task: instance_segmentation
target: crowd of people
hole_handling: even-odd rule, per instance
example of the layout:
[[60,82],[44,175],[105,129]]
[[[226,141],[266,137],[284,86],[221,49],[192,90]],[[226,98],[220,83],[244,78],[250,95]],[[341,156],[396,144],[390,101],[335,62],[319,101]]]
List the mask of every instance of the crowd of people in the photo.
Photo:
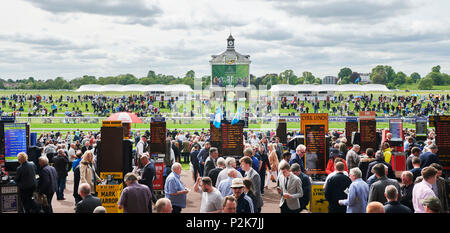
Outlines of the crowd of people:
[[[157,114],[164,114],[173,116],[178,115],[182,112],[185,117],[203,116],[203,109],[211,109],[211,102],[207,99],[203,99],[198,95],[192,95],[191,99],[200,104],[200,106],[187,108],[188,105],[193,105],[191,101],[187,102],[184,95],[184,107],[181,109],[179,96],[168,97],[152,94],[148,94],[113,96],[107,96],[102,94],[90,95],[54,95],[12,94],[5,96],[0,96],[0,115],[29,116],[54,116],[58,112],[70,117],[79,117],[87,115],[105,117],[117,112],[132,112],[141,117],[148,117]],[[383,94],[376,96],[372,94],[355,95],[351,94],[346,96],[342,94],[327,96],[321,99],[317,96],[274,96],[258,97],[256,102],[251,104],[243,111],[255,117],[280,114],[276,109],[288,110],[288,114],[307,113],[328,113],[335,116],[351,116],[360,111],[374,111],[380,116],[397,116],[410,117],[427,116],[431,114],[444,114],[450,111],[450,95],[428,93],[420,96],[416,94],[409,95]],[[162,112],[161,109],[169,109],[169,112]],[[233,101],[235,105],[238,103]]]
[[[200,213],[218,212],[259,213],[264,209],[264,195],[270,182],[274,183],[280,198],[280,213],[297,213],[310,211],[312,177],[304,163],[307,148],[301,144],[292,149],[284,146],[273,131],[244,131],[244,150],[241,158],[219,156],[218,148],[211,146],[209,130],[186,131],[174,129],[167,131],[166,152],[164,159],[164,197],[157,197],[153,188],[153,181],[156,177],[155,158],[150,155],[148,138],[151,132],[133,132],[134,146],[135,150],[133,163],[135,170],[124,177],[126,185],[120,196],[118,207],[127,213],[137,212],[146,213],[154,211],[180,213],[186,208],[187,194],[192,191],[181,182],[182,164],[188,165],[194,183],[193,192],[201,193]],[[325,200],[329,202],[328,213],[362,213],[380,211],[395,213],[448,212],[448,185],[442,173],[443,169],[438,157],[434,131],[430,131],[427,140],[423,143],[418,143],[412,130],[407,132],[403,148],[407,157],[406,168],[401,175],[401,179],[396,179],[392,166],[392,147],[388,138],[377,148],[368,148],[364,151],[356,144],[349,147],[344,133],[338,130],[332,130],[327,134],[331,137],[329,158],[324,185]],[[103,181],[96,172],[97,142],[101,137],[100,132],[84,132],[79,130],[65,134],[57,132],[42,133],[36,142],[41,151],[37,167],[33,162],[27,162],[27,155],[23,153],[18,155],[20,164],[15,179],[21,191],[21,198],[25,212],[53,212],[51,202],[55,192],[57,200],[65,200],[64,191],[67,180],[68,172],[72,170],[74,177],[75,212],[92,212],[102,204],[96,195],[95,187]],[[45,194],[47,204],[39,206],[36,202],[38,198],[33,196],[37,189],[39,194]],[[295,131],[289,131],[289,139],[300,134]],[[35,180],[35,174],[39,174],[39,179]]]

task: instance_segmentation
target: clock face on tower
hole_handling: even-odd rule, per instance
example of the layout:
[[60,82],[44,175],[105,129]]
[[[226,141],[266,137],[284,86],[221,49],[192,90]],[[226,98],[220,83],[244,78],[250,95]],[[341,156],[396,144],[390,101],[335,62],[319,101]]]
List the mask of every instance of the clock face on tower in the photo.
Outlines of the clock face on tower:
[[229,40],[228,43],[229,46],[233,46],[233,41],[231,40]]

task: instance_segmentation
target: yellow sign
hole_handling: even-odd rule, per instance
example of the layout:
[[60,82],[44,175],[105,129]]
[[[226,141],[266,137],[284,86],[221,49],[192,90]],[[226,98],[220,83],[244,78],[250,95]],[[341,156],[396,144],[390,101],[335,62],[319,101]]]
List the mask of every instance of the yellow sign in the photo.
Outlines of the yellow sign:
[[102,121],[102,127],[121,127],[122,125],[122,121]]
[[113,180],[119,180],[120,184],[116,185],[97,185],[96,188],[96,192],[97,192],[100,199],[103,207],[106,209],[107,213],[123,213],[123,210],[122,210],[118,208],[118,204],[123,187],[122,181],[123,177],[123,173],[121,172],[100,172],[100,178],[103,179],[108,179],[108,177]]
[[328,201],[326,201],[325,197],[325,193],[323,187],[324,182],[313,182],[311,188],[311,194],[310,211],[314,213],[328,213]]
[[121,191],[123,190],[123,186],[124,185],[121,184],[117,185],[98,185],[96,186],[96,190],[101,201],[103,207],[106,209],[107,213],[123,213],[123,210],[122,210],[118,208],[118,204],[120,197]]
[[300,119],[301,125],[300,132],[304,134],[305,134],[305,125],[325,125],[325,132],[328,133],[328,113],[304,113],[300,114]]
[[121,172],[100,172],[100,178],[103,179],[107,179],[109,175],[112,179],[116,179],[119,180],[123,179],[123,173]]

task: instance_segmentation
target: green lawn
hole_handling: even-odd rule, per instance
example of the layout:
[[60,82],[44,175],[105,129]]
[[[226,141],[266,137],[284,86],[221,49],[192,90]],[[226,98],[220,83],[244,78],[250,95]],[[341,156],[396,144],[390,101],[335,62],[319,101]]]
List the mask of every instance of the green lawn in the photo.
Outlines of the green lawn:
[[[47,128],[58,130],[82,128],[88,129],[99,130],[101,126],[101,119],[96,123],[78,123],[74,124],[62,123],[60,119],[55,119],[52,124],[47,123],[43,123],[39,120],[34,120],[30,123],[32,129]],[[64,102],[66,96],[93,95],[101,93],[94,92],[86,92],[80,93],[72,91],[36,90],[2,90],[0,96],[8,96],[12,94],[39,94],[43,96],[52,95],[55,99],[62,95]],[[209,124],[208,120],[194,120],[190,122],[186,120],[175,120],[167,120],[167,127],[170,129],[182,129],[191,128],[200,129],[202,128],[209,129]],[[421,95],[428,95],[429,91],[415,91],[407,92],[402,90],[389,93],[375,92],[371,92],[376,97],[381,94],[386,95],[411,95],[414,93]],[[186,105],[186,110],[189,114],[193,101],[177,101],[179,117],[183,115],[183,109]],[[122,96],[137,95],[144,94],[141,92],[106,92],[101,94],[106,96]],[[432,92],[436,94],[450,94],[450,86],[434,86],[437,90]],[[275,123],[258,124],[250,123],[249,128],[266,128],[275,129]],[[72,110],[73,107],[78,108],[86,114],[85,102],[77,104],[65,102],[69,104],[68,110]],[[329,122],[329,128],[345,128],[345,122]],[[290,129],[299,129],[299,122],[288,122],[286,126]],[[150,129],[149,124],[133,124],[131,128]],[[290,109],[280,109],[277,111],[282,115],[286,115],[296,110]],[[216,108],[220,103],[216,101],[212,101],[211,106],[210,113],[214,113]],[[355,92],[357,93],[342,92],[343,96],[345,97],[351,94],[358,95],[367,94],[371,93]],[[88,101],[88,107],[87,116],[93,116],[93,110],[91,105]],[[226,104],[226,108],[232,113],[235,111],[234,104]],[[65,107],[60,107],[56,116],[64,116]],[[377,128],[388,128],[388,123],[377,123]],[[24,105],[23,117],[28,113],[29,102]],[[7,112],[13,111],[7,105],[1,109]],[[166,113],[170,113],[171,109],[165,108],[160,111]],[[405,85],[400,88],[417,88],[413,85],[409,86]],[[405,124],[404,127],[411,128],[415,126],[411,124]],[[309,107],[311,113],[312,111],[312,105],[308,103],[304,104]],[[351,101],[349,104],[350,109],[353,109],[354,105]],[[43,103],[44,106],[50,109],[50,104]],[[321,113],[330,113],[326,110],[321,109]],[[249,107],[249,102],[245,102],[245,106]],[[341,103],[331,104],[332,107]],[[339,92],[335,92],[336,95],[342,94]],[[252,95],[256,93],[256,91],[252,91]],[[160,106],[156,102],[154,106]],[[204,113],[207,108],[203,108]],[[297,115],[300,113],[294,113]]]

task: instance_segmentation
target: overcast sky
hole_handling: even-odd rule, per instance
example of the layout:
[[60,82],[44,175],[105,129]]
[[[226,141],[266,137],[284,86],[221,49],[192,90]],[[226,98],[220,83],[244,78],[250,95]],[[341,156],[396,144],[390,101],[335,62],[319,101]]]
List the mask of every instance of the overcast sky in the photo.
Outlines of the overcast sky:
[[319,77],[337,74],[341,68],[348,67],[357,72],[369,72],[377,65],[391,65],[396,72],[402,71],[409,75],[413,72],[418,72],[424,77],[436,64],[441,66],[441,72],[450,73],[450,1],[446,0],[360,0],[305,0],[301,1],[287,0],[235,0],[221,1],[199,0],[171,0],[167,1],[135,0],[1,0],[0,8],[0,78],[24,79],[31,76],[40,79],[54,78],[58,76],[71,79],[85,75],[108,76],[130,73],[139,78],[145,76],[150,69],[158,73],[183,77],[188,70],[193,69],[198,77],[211,74],[209,62],[211,55],[222,53],[226,48],[226,39],[231,32],[234,38],[237,52],[250,55],[251,62],[250,73],[259,76],[269,73],[279,73],[291,68],[298,75],[307,70]]

